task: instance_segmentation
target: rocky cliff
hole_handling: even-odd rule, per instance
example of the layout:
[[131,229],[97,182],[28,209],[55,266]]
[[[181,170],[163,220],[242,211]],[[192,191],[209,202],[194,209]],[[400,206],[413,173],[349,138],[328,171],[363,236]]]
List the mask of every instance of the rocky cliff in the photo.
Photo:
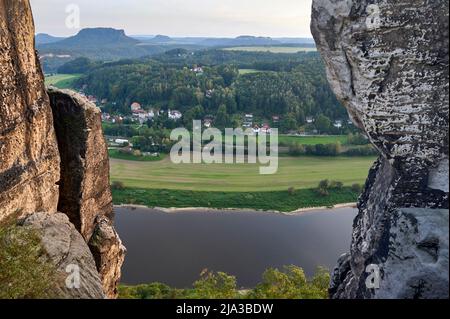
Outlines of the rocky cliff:
[[405,2],[390,0],[314,0],[311,29],[327,68],[328,79],[337,96],[347,108],[352,119],[367,135],[382,155],[370,171],[364,192],[359,201],[359,213],[354,223],[350,253],[342,256],[334,273],[330,291],[333,298],[448,298],[448,233],[448,177],[449,92],[448,19],[449,1],[412,0]]
[[[72,297],[87,298],[106,296],[113,299],[117,294],[116,288],[120,275],[120,269],[123,262],[125,249],[114,229],[112,221],[112,200],[109,184],[109,167],[108,154],[101,127],[100,111],[92,104],[74,92],[51,89],[47,93],[44,84],[44,80],[34,48],[34,26],[28,0],[0,0],[0,221],[25,217],[27,221],[36,222],[43,235],[43,245],[52,240],[46,234],[53,234],[57,242],[62,237],[52,251],[52,260],[65,260],[68,255],[73,260],[85,260],[86,249],[96,269],[97,276],[89,276],[85,284],[96,287],[95,278],[100,278],[103,291],[100,295],[92,289],[82,290],[72,290]],[[58,218],[43,218],[36,212],[44,212],[51,215],[60,212],[67,215],[74,230],[67,228],[69,221]],[[64,238],[74,238],[74,245],[64,246]],[[60,297],[70,297],[70,291],[64,290]],[[84,247],[78,242],[81,237],[84,241]],[[56,234],[59,230],[65,230],[65,234]],[[73,231],[79,232],[79,237],[72,235]]]
[[55,88],[49,88],[48,92],[53,113],[55,130],[61,159],[60,166],[60,171],[58,211],[65,213],[89,245],[96,262],[97,268],[100,274],[106,294],[109,298],[114,298],[118,294],[116,289],[121,273],[121,266],[124,260],[125,249],[118,235],[115,231],[112,222],[113,208],[109,174],[109,159],[107,145],[103,135],[100,110],[83,96],[69,90],[59,90]]
[[19,217],[38,211],[56,212],[59,193],[57,183],[59,179],[59,154],[53,124],[53,119],[48,97],[45,90],[43,77],[33,45],[34,37],[34,30],[29,1],[11,1],[1,0],[0,5],[0,221],[12,215]]

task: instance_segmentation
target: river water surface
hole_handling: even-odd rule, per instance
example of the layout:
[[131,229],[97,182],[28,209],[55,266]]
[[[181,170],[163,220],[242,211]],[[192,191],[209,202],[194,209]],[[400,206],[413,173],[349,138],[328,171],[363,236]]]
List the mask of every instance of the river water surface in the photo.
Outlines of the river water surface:
[[247,288],[253,287],[260,282],[262,273],[269,267],[280,267],[291,264],[303,267],[307,275],[312,275],[316,267],[320,265],[333,269],[340,255],[348,251],[350,246],[352,222],[357,213],[356,209],[346,208],[312,212],[291,216],[274,213],[243,211],[234,211],[206,212],[192,211],[168,213],[152,209],[123,207],[116,207],[116,227],[128,251],[123,268],[122,284],[137,284],[155,282],[161,282],[177,288],[188,288],[199,278],[200,272],[205,268],[216,271],[222,271],[236,276],[240,287]]

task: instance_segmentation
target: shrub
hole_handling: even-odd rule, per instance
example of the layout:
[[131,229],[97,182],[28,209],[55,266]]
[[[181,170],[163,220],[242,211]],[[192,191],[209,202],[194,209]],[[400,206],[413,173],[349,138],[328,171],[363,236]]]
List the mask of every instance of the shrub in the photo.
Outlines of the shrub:
[[319,186],[318,187],[319,189],[323,189],[325,190],[329,189],[330,185],[330,184],[329,180],[323,180],[319,182]]
[[290,187],[288,190],[288,194],[292,196],[295,195],[295,191],[296,191],[294,187]]
[[120,181],[113,181],[112,185],[111,186],[112,189],[115,190],[121,190],[125,189],[124,183]]
[[263,275],[263,281],[253,291],[249,293],[249,298],[260,299],[324,299],[328,298],[328,285],[330,280],[330,276],[324,268],[320,268],[312,280],[308,280],[302,268],[294,266],[287,266],[281,271],[277,269],[268,269]]
[[371,145],[367,145],[363,146],[360,146],[348,149],[344,154],[351,157],[354,156],[374,156],[378,155],[378,151]]
[[175,289],[159,283],[154,283],[146,285],[130,286],[119,285],[119,298],[126,299],[236,299],[240,298],[253,299],[324,299],[328,298],[328,288],[330,277],[327,269],[323,268],[318,268],[313,278],[309,279],[306,276],[302,268],[295,266],[287,266],[280,270],[271,268],[265,271],[262,282],[253,289],[249,291],[237,291],[236,278],[225,273],[221,272],[216,273],[204,270],[199,281],[195,282],[192,289]]
[[330,188],[334,189],[338,189],[339,190],[343,189],[344,185],[342,182],[338,181],[332,181],[330,184]]
[[304,146],[302,144],[298,143],[293,143],[289,148],[289,155],[293,156],[297,156],[304,155],[306,151]]
[[133,156],[140,157],[142,156],[142,152],[139,150],[133,150]]
[[193,297],[197,299],[233,299],[238,295],[237,290],[237,282],[235,277],[222,272],[211,272],[205,269],[201,274],[201,278],[194,283],[194,293]]
[[0,228],[0,299],[35,299],[48,298],[52,297],[50,291],[55,280],[55,269],[47,260],[38,233],[28,228],[8,225]]
[[317,192],[319,195],[324,197],[329,196],[329,191],[327,189],[323,189],[319,188],[318,187]]
[[359,184],[353,184],[351,187],[352,191],[356,193],[360,193],[362,192],[362,188],[364,188]]

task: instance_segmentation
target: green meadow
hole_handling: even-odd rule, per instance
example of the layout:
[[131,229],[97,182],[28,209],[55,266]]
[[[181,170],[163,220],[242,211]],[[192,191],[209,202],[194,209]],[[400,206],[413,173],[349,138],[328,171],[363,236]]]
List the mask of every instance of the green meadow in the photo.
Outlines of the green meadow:
[[60,89],[68,89],[73,88],[73,83],[83,75],[77,74],[57,74],[55,75],[49,76],[45,78],[45,82],[46,86],[50,86],[51,85],[56,87]]
[[168,157],[160,161],[145,162],[111,159],[111,178],[113,182],[121,182],[126,188],[153,189],[180,190],[219,192],[256,192],[285,191],[292,187],[296,189],[311,189],[316,188],[319,182],[326,179],[340,181],[346,186],[350,186],[356,183],[363,184],[367,176],[368,171],[375,159],[371,157],[321,157],[307,156],[303,157],[280,157],[278,172],[273,175],[259,175],[260,164],[173,164]]

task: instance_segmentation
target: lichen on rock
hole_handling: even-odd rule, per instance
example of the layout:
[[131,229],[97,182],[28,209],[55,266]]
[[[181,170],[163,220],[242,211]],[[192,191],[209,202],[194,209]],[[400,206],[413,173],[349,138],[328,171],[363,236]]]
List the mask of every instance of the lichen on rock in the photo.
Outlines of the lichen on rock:
[[[56,269],[55,280],[52,290],[52,295],[62,299],[102,299],[106,297],[103,291],[102,283],[93,258],[88,246],[81,235],[70,222],[66,214],[59,213],[55,214],[43,213],[36,213],[30,215],[25,219],[19,223],[22,227],[26,227],[38,232],[49,263],[53,265]],[[72,272],[75,276],[79,275],[79,282],[68,280]]]
[[[365,133],[382,155],[369,173],[365,189],[359,201],[359,214],[355,220],[350,253],[342,257],[334,273],[330,290],[331,298],[448,298],[448,276],[431,276],[429,270],[434,267],[437,272],[448,272],[448,207],[449,62],[448,49],[448,20],[449,2],[415,0],[404,2],[392,0],[314,0],[311,27],[318,48],[323,57],[331,87],[347,109],[355,124]],[[437,259],[431,261],[431,266],[421,259],[420,239],[426,234],[432,219],[439,235],[433,240],[437,246]],[[368,276],[366,270],[371,264],[379,266],[381,281],[379,289],[368,289],[365,282]],[[420,222],[421,227],[414,227],[418,222],[413,219],[425,209],[426,213]],[[405,232],[409,233],[405,238],[398,235]],[[413,287],[422,287],[420,293]],[[410,252],[403,256],[399,251]]]

